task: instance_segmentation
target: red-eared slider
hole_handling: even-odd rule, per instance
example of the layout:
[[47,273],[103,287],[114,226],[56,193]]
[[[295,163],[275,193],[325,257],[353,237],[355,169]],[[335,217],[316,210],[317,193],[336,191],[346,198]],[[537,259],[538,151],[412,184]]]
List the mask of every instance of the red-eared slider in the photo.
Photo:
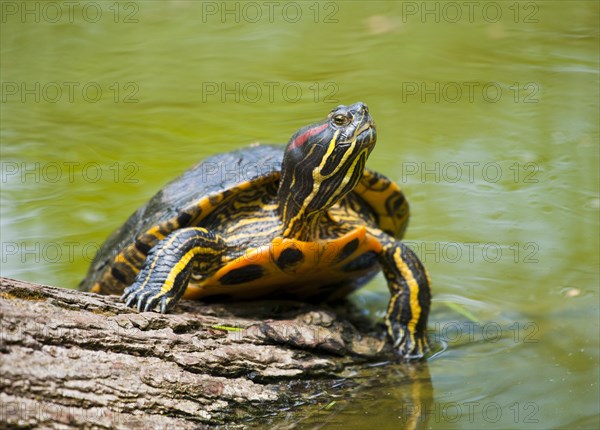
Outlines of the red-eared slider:
[[182,297],[223,299],[286,298],[325,301],[342,297],[364,284],[382,268],[392,296],[385,319],[388,334],[399,353],[408,358],[421,357],[428,348],[426,328],[430,304],[430,283],[426,270],[415,254],[400,241],[408,222],[408,204],[398,186],[383,175],[365,168],[366,161],[376,142],[376,128],[365,104],[336,107],[324,120],[296,131],[286,147],[261,145],[211,157],[196,165],[169,184],[138,210],[102,245],[80,289],[106,294],[122,294],[127,305],[142,311],[159,310],[166,313]]

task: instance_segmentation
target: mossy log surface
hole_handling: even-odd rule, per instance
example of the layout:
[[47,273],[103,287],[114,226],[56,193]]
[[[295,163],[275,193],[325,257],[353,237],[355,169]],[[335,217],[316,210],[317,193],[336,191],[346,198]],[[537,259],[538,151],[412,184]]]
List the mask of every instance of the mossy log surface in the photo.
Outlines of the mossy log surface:
[[12,427],[78,428],[199,428],[224,425],[228,428],[257,427],[263,419],[286,410],[288,425],[291,411],[302,410],[300,404],[322,392],[324,384],[344,380],[369,363],[393,360],[394,356],[379,327],[354,313],[295,302],[269,301],[217,304],[183,301],[168,315],[151,312],[140,313],[126,307],[118,297],[106,296],[0,278],[0,425]]

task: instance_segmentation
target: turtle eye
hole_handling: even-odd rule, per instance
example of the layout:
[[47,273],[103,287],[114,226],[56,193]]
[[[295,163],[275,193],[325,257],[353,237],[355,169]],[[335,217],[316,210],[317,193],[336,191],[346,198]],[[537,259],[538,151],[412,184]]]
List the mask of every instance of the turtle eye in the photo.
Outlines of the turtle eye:
[[347,116],[342,114],[338,114],[334,116],[333,117],[333,121],[335,125],[342,126],[347,124],[350,122],[350,118]]

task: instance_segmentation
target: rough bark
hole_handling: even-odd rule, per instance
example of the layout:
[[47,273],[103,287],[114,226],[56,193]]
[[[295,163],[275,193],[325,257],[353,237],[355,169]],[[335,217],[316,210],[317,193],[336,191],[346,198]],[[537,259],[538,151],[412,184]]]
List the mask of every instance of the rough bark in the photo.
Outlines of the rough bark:
[[27,283],[0,277],[0,424],[11,426],[61,428],[197,428],[224,424],[232,428],[252,426],[252,419],[302,402],[319,392],[325,383],[345,377],[365,363],[393,359],[393,354],[378,328],[363,319],[337,313],[330,308],[294,302],[271,301],[219,304],[182,301],[172,313],[164,315],[152,312],[140,313],[124,306],[119,298]]

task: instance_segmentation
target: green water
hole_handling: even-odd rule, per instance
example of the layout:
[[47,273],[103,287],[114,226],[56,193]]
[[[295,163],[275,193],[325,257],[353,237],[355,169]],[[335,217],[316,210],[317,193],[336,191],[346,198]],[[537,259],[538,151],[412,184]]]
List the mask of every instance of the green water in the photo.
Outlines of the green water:
[[[434,393],[415,397],[415,405],[429,405],[429,418],[420,426],[434,428],[598,428],[599,392],[599,174],[599,3],[595,1],[473,2],[227,2],[172,1],[124,2],[1,2],[1,209],[2,275],[73,288],[84,274],[91,257],[105,237],[166,182],[203,157],[257,141],[285,142],[297,128],[321,118],[339,103],[367,102],[378,127],[379,142],[368,163],[399,182],[413,205],[407,239],[428,266],[435,287],[430,332],[441,352],[427,363]],[[404,428],[407,412],[391,382],[394,368],[380,368],[381,386],[351,400],[327,406],[315,422],[324,428]],[[381,317],[387,301],[386,283],[379,277],[353,299],[376,316]]]

